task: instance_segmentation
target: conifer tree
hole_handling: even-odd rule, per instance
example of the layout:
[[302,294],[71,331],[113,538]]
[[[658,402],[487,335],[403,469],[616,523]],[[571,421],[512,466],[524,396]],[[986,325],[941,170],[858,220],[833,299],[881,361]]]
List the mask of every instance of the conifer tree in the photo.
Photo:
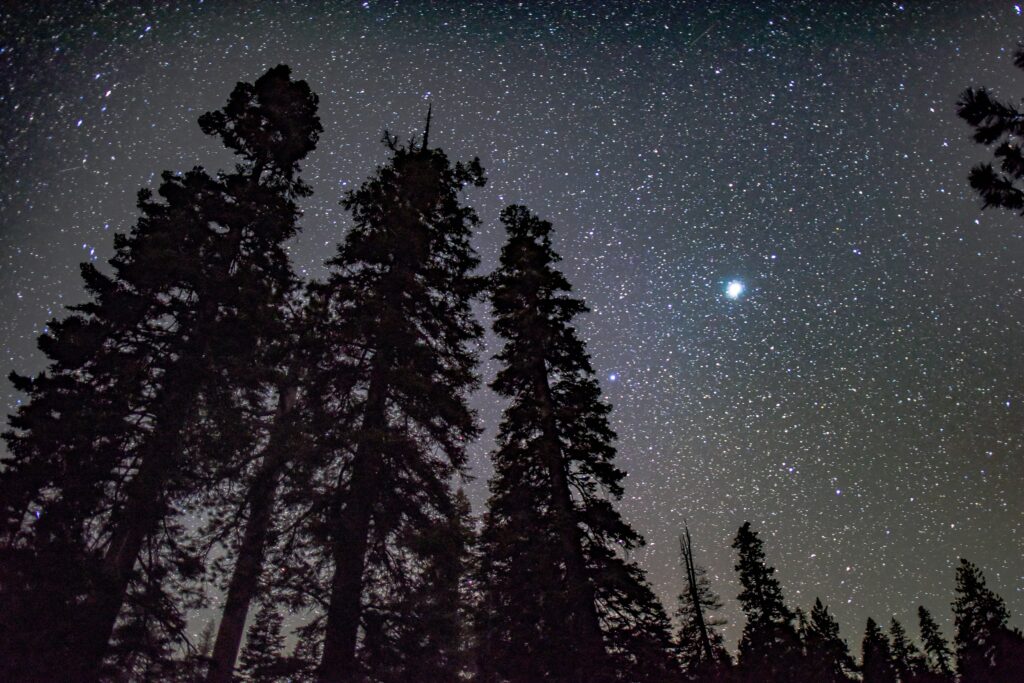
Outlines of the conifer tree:
[[[46,615],[31,651],[35,657],[14,664],[24,676],[47,680],[95,681],[145,542],[175,513],[177,498],[192,493],[211,464],[194,430],[209,427],[223,417],[236,418],[232,402],[264,381],[258,356],[266,338],[278,332],[278,304],[292,287],[293,277],[282,243],[297,231],[295,199],[309,192],[297,177],[298,163],[314,146],[320,129],[315,97],[304,82],[291,80],[289,68],[279,65],[252,84],[239,83],[224,109],[201,116],[200,126],[242,157],[234,172],[211,176],[199,167],[180,175],[163,173],[158,201],[146,189],[138,194],[141,217],[129,235],[116,235],[111,276],[87,264],[81,270],[92,301],[74,308],[75,314],[52,323],[39,343],[52,362],[47,371],[32,379],[14,376],[15,385],[30,396],[4,436],[14,457],[6,467],[0,488],[14,493],[5,500],[6,530],[18,557],[28,555],[35,572],[3,586],[5,607],[14,604],[16,613]],[[51,592],[62,576],[78,575],[83,582]],[[234,423],[217,427],[235,443],[242,441]],[[55,556],[71,571],[45,569]],[[233,453],[216,448],[217,457],[231,457]],[[37,524],[27,512],[39,511]]]
[[[969,173],[969,183],[982,200],[983,210],[992,207],[1006,209],[1019,214],[1024,209],[1024,190],[1019,186],[1024,175],[1024,156],[1017,141],[1024,132],[1024,118],[1017,106],[994,99],[986,88],[969,88],[962,93],[957,103],[957,114],[974,129],[974,142],[988,146],[995,145],[993,155],[999,166],[998,172],[991,163],[977,164]],[[1024,45],[1019,45],[1014,54],[1014,65],[1024,70]]]
[[283,655],[284,639],[282,632],[283,619],[277,608],[272,604],[264,602],[260,607],[253,623],[248,630],[244,647],[240,659],[238,668],[241,679],[246,683],[283,683],[288,672],[287,661]]
[[746,521],[740,528],[732,546],[738,553],[738,561],[735,567],[738,572],[742,590],[738,597],[747,619],[739,646],[739,665],[741,675],[750,680],[771,681],[786,681],[796,679],[801,668],[799,640],[793,624],[794,614],[785,604],[778,580],[773,576],[776,569],[766,564],[763,543]]
[[157,683],[174,678],[184,664],[174,656],[179,637],[185,628],[185,620],[176,606],[172,593],[165,584],[165,574],[170,570],[160,562],[155,565],[143,567],[141,580],[133,582],[126,597],[126,604],[112,635],[102,672],[106,680]]
[[180,662],[175,680],[181,683],[200,683],[205,680],[211,656],[213,651],[215,634],[213,621],[209,621],[204,627],[197,640],[194,647],[186,652]]
[[893,668],[899,681],[903,683],[910,683],[924,671],[924,663],[922,653],[909,638],[901,623],[894,616],[891,620],[889,630],[890,646]]
[[951,655],[948,644],[930,613],[924,606],[919,606],[918,613],[921,638],[927,658],[927,665],[931,671],[948,679],[952,678],[952,670],[950,665]]
[[697,564],[694,559],[691,539],[688,528],[684,526],[684,533],[679,540],[685,574],[684,591],[678,596],[678,608],[676,614],[679,625],[676,641],[676,645],[683,671],[693,676],[714,675],[715,670],[727,667],[730,661],[722,635],[717,628],[725,624],[725,620],[717,617],[712,614],[722,608],[722,603],[718,595],[713,591],[705,568]]
[[1024,680],[1024,639],[1020,632],[1009,627],[1009,613],[1002,598],[988,588],[981,570],[968,560],[962,558],[956,573],[956,596],[953,606],[956,633],[954,641],[958,673],[962,679],[980,683],[1017,681]]
[[321,657],[323,636],[322,631],[323,619],[315,619],[314,620],[295,630],[297,641],[290,659],[293,683],[315,683],[317,676],[317,670]]
[[[395,568],[402,576],[391,577],[385,582],[386,594],[366,607],[363,656],[368,677],[380,683],[403,683],[407,681],[422,681],[432,683],[455,683],[464,679],[468,672],[467,632],[468,610],[464,602],[467,597],[464,582],[468,578],[470,549],[473,539],[468,500],[460,489],[455,495],[455,503],[446,517],[431,520],[424,526],[409,530],[409,538],[400,546],[407,551],[407,559]],[[396,554],[392,547],[392,561],[397,562]]]
[[604,403],[586,350],[571,324],[574,318],[587,310],[583,302],[568,295],[570,285],[555,266],[560,257],[551,249],[551,226],[521,206],[509,206],[500,215],[508,234],[492,284],[491,297],[495,332],[505,343],[497,358],[502,366],[491,386],[499,394],[511,399],[501,421],[481,546],[482,616],[480,620],[479,657],[482,681],[538,681],[595,683],[612,680],[663,681],[672,677],[668,621],[639,568],[621,554],[643,543],[641,537],[622,520],[612,503],[621,496],[624,473],[614,466],[614,434],[606,421],[610,408]]
[[862,647],[862,670],[864,683],[897,683],[897,678],[892,663],[892,655],[889,640],[875,621],[869,617],[867,621]]
[[826,683],[839,683],[853,680],[851,676],[855,672],[857,667],[850,654],[847,643],[841,638],[838,623],[817,597],[805,628],[800,630],[806,654],[806,662],[805,677],[810,680]]
[[[207,683],[230,683],[250,603],[256,595],[272,526],[272,517],[277,501],[279,485],[285,466],[301,447],[297,443],[294,414],[298,400],[299,380],[298,362],[295,362],[278,380],[276,395],[277,404],[268,439],[241,501],[235,505],[245,513],[245,527],[237,549],[235,562],[227,589],[223,610],[207,678]],[[237,520],[235,514],[228,519]]]
[[470,230],[479,222],[474,211],[460,202],[460,194],[468,185],[482,186],[485,181],[479,162],[451,164],[442,150],[430,148],[426,132],[421,143],[402,144],[384,133],[392,158],[368,180],[345,196],[343,205],[353,217],[353,225],[328,265],[332,271],[327,281],[313,290],[327,310],[322,336],[330,346],[319,367],[325,375],[355,377],[350,389],[324,396],[326,415],[338,404],[352,422],[339,447],[340,466],[325,503],[327,552],[332,564],[322,657],[318,674],[321,683],[352,681],[359,679],[357,646],[367,592],[366,575],[371,549],[403,526],[403,519],[419,519],[450,509],[453,496],[447,481],[465,468],[465,446],[477,433],[474,416],[466,404],[467,393],[475,387],[476,348],[482,333],[469,306],[482,289],[482,280],[472,274],[479,261],[469,243]]

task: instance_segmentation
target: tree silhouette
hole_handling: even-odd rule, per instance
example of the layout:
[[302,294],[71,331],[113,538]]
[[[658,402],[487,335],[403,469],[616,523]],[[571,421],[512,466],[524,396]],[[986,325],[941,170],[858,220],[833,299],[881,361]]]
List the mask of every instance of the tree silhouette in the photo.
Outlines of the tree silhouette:
[[958,672],[962,679],[980,683],[1017,681],[1024,680],[1024,639],[1019,632],[1008,627],[1009,613],[1002,598],[987,588],[983,574],[977,566],[962,557],[956,573],[956,596],[953,607],[956,632],[954,640]]
[[740,528],[732,546],[738,553],[738,561],[735,567],[738,572],[742,590],[738,597],[747,619],[739,646],[739,671],[747,680],[780,681],[792,680],[800,675],[799,639],[793,625],[794,613],[785,605],[778,580],[773,577],[775,569],[766,564],[763,543],[746,521]]
[[244,648],[241,655],[238,668],[241,680],[247,683],[284,683],[289,672],[287,659],[283,656],[284,638],[281,632],[283,623],[283,619],[275,606],[265,602],[257,612],[255,619],[248,631]]
[[[1016,106],[996,100],[986,88],[968,88],[961,95],[957,103],[957,114],[974,128],[974,141],[987,146],[995,145],[993,156],[1000,166],[997,172],[991,163],[977,164],[969,173],[969,184],[983,200],[983,208],[996,207],[1018,212],[1024,211],[1024,192],[1018,185],[1024,174],[1024,157],[1017,141],[1024,132],[1024,119]],[[1014,54],[1014,65],[1024,70],[1024,46],[1018,46]]]
[[894,616],[890,623],[889,634],[891,658],[894,671],[900,683],[907,683],[914,680],[925,671],[923,654],[909,638],[901,623]]
[[470,229],[479,222],[473,210],[460,202],[459,195],[467,185],[483,186],[485,180],[478,160],[452,165],[441,150],[428,147],[426,133],[422,142],[402,145],[385,133],[385,141],[392,155],[388,163],[342,201],[355,223],[328,264],[332,272],[327,281],[313,290],[326,308],[322,336],[330,346],[319,367],[327,375],[354,376],[353,389],[323,396],[327,411],[338,405],[339,421],[353,424],[337,453],[340,464],[325,505],[327,554],[332,564],[322,657],[318,676],[321,683],[358,680],[357,646],[367,585],[365,580],[370,552],[407,520],[421,520],[433,510],[443,515],[453,504],[448,480],[464,468],[466,443],[477,434],[474,416],[466,405],[466,393],[475,386],[476,346],[482,332],[469,306],[483,284],[472,272],[479,262],[469,243]]
[[918,613],[921,638],[926,656],[926,663],[931,672],[939,675],[948,680],[952,678],[952,670],[950,666],[951,654],[949,647],[938,626],[927,609],[923,606],[919,606]]
[[806,657],[805,677],[809,680],[837,683],[853,680],[851,676],[857,668],[850,654],[847,643],[841,638],[837,621],[817,597],[806,625],[801,631]]
[[255,599],[272,528],[272,516],[278,501],[278,489],[286,466],[304,450],[305,443],[299,443],[302,439],[296,424],[303,367],[295,348],[300,342],[291,337],[300,335],[306,326],[300,313],[289,319],[292,334],[279,341],[284,347],[278,351],[284,356],[280,364],[281,373],[276,380],[276,405],[269,432],[241,500],[233,501],[233,514],[223,516],[235,526],[240,516],[245,518],[244,530],[234,554],[236,558],[229,582],[206,683],[230,683],[251,601]]
[[688,528],[684,526],[684,533],[680,538],[680,549],[685,571],[685,586],[678,598],[677,618],[679,625],[676,641],[676,645],[683,671],[692,676],[714,676],[716,671],[728,667],[730,658],[725,648],[723,637],[716,627],[726,624],[725,619],[717,618],[712,614],[721,609],[722,603],[718,595],[713,591],[705,568],[697,564],[694,559],[691,537]]
[[867,621],[862,647],[862,670],[864,683],[897,683],[896,673],[892,664],[892,655],[889,640],[874,620],[869,617]]
[[663,681],[672,675],[668,621],[639,568],[621,555],[643,541],[621,518],[612,503],[621,496],[624,473],[614,466],[614,435],[606,421],[610,409],[603,401],[586,350],[570,323],[587,309],[581,300],[567,296],[571,286],[555,267],[559,258],[551,246],[551,226],[521,206],[509,206],[500,215],[508,235],[492,283],[491,297],[495,332],[505,343],[497,358],[502,366],[491,386],[498,393],[511,399],[501,421],[481,545],[483,602],[480,639],[482,678],[486,681],[608,681],[612,680]]
[[[129,235],[117,235],[110,277],[87,263],[81,272],[93,301],[74,308],[76,314],[52,323],[39,342],[53,363],[37,378],[14,377],[16,386],[30,396],[27,406],[11,418],[12,430],[4,434],[14,458],[5,470],[3,488],[16,490],[6,508],[7,529],[21,548],[31,548],[39,568],[54,556],[61,557],[64,570],[43,570],[27,581],[30,595],[22,608],[51,620],[42,629],[58,653],[33,646],[26,671],[47,680],[95,681],[145,543],[175,511],[177,498],[192,492],[213,459],[205,459],[194,430],[218,424],[220,456],[231,457],[226,445],[238,433],[231,387],[253,387],[264,381],[259,360],[264,340],[278,331],[278,306],[294,281],[283,242],[297,232],[295,198],[309,193],[297,175],[299,161],[314,147],[320,130],[316,98],[303,81],[291,81],[289,68],[279,65],[252,84],[239,83],[223,110],[201,116],[200,126],[242,157],[234,172],[211,176],[198,167],[181,175],[163,173],[157,201],[147,189],[139,193],[140,218]],[[82,584],[53,592],[31,589],[78,573]],[[35,506],[41,511],[39,525],[22,521]]]
[[424,527],[410,530],[411,537],[406,544],[412,560],[402,566],[410,568],[402,577],[388,581],[389,594],[366,607],[363,647],[369,679],[382,683],[403,683],[407,681],[422,681],[426,683],[454,683],[466,679],[470,661],[467,646],[468,613],[464,583],[468,576],[473,532],[468,500],[460,490],[447,517],[433,520]]

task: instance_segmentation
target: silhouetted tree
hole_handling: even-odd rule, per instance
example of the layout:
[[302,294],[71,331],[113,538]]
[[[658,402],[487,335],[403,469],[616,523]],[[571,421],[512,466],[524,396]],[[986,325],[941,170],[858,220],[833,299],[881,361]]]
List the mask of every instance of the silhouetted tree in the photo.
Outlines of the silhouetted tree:
[[962,557],[956,573],[956,598],[953,604],[954,620],[956,631],[954,642],[957,661],[957,667],[960,677],[973,683],[1004,682],[1024,680],[1024,639],[1019,632],[1008,627],[1009,613],[1002,598],[987,588],[983,574],[977,566]]
[[388,576],[386,583],[387,594],[365,606],[363,652],[369,679],[383,683],[404,683],[409,680],[427,683],[453,683],[464,680],[468,672],[467,632],[468,610],[465,604],[464,581],[468,579],[470,550],[474,538],[468,500],[460,490],[447,517],[432,520],[424,526],[409,530],[409,538],[402,545],[408,552],[408,561],[397,565],[401,576]]
[[[209,621],[204,627],[198,638],[194,648],[186,651],[179,664],[177,675],[173,680],[183,683],[201,683],[206,677],[214,645],[215,632],[214,627],[214,621]],[[162,680],[172,680],[170,677]]]
[[302,447],[297,443],[294,414],[299,388],[299,365],[296,361],[278,380],[276,395],[277,406],[269,430],[269,436],[241,500],[234,506],[239,514],[225,516],[235,525],[243,515],[245,519],[244,530],[235,552],[235,562],[229,582],[206,683],[230,683],[233,673],[250,604],[256,595],[272,526],[272,517],[277,501],[279,483],[285,467]]
[[[1018,212],[1024,211],[1024,192],[1018,185],[1024,174],[1024,157],[1017,141],[1024,132],[1024,117],[1015,105],[998,101],[984,88],[969,88],[962,93],[957,103],[957,114],[974,128],[974,141],[987,146],[995,145],[993,156],[999,162],[999,171],[995,170],[991,163],[980,164],[971,169],[969,176],[970,185],[983,200],[983,208],[996,207]],[[1014,65],[1024,70],[1024,46],[1018,46],[1014,54]]]
[[715,676],[717,671],[728,667],[731,662],[722,635],[717,628],[728,622],[712,614],[722,608],[722,603],[718,595],[713,591],[705,568],[695,563],[689,527],[684,527],[684,533],[680,538],[680,548],[685,574],[684,591],[678,596],[678,606],[676,614],[679,624],[676,640],[676,647],[683,671],[692,677],[704,678]]
[[739,666],[741,675],[749,680],[768,681],[789,681],[798,678],[802,666],[799,640],[793,624],[794,614],[785,604],[778,581],[774,576],[775,569],[766,564],[763,543],[747,521],[740,528],[732,546],[738,553],[738,561],[735,567],[738,572],[742,590],[738,597],[747,619],[739,646]]
[[125,605],[111,638],[102,671],[102,678],[107,681],[130,681],[134,683],[156,683],[173,679],[186,668],[194,669],[203,665],[194,655],[182,661],[175,658],[177,646],[185,629],[185,621],[176,604],[175,597],[165,584],[168,567],[158,561],[146,562],[152,558],[145,558],[141,570],[142,577],[131,585],[126,596]]
[[495,332],[505,343],[497,358],[502,366],[491,387],[511,400],[500,426],[482,542],[482,610],[479,661],[484,681],[664,681],[672,676],[668,620],[639,568],[622,555],[642,543],[641,537],[622,520],[612,503],[622,495],[623,472],[614,467],[614,435],[606,419],[611,408],[601,400],[600,390],[583,343],[570,323],[587,309],[581,300],[567,296],[571,286],[555,267],[559,258],[551,246],[551,226],[521,206],[509,206],[500,214],[508,236],[492,281],[491,299]]
[[898,678],[901,683],[910,683],[925,670],[923,654],[909,638],[901,623],[894,616],[890,623],[889,634],[890,646],[893,668]]
[[[15,385],[30,396],[27,405],[11,418],[12,430],[4,435],[14,457],[5,467],[3,489],[17,489],[6,509],[7,531],[17,537],[12,545],[35,552],[35,567],[44,567],[53,556],[61,557],[64,569],[42,571],[28,582],[23,614],[46,614],[45,635],[26,651],[36,655],[25,666],[30,678],[95,682],[145,542],[175,513],[178,497],[191,493],[210,464],[193,429],[217,427],[218,457],[231,457],[224,444],[242,442],[233,402],[263,381],[259,356],[264,340],[278,331],[278,306],[294,281],[283,242],[297,231],[295,198],[309,192],[296,175],[298,163],[314,146],[320,129],[315,97],[304,82],[292,82],[288,68],[279,65],[252,84],[239,83],[225,108],[199,119],[203,132],[218,136],[244,160],[233,172],[212,177],[199,167],[181,175],[163,173],[157,201],[146,189],[139,194],[141,217],[129,235],[116,235],[111,276],[85,264],[82,271],[91,302],[75,308],[76,314],[52,323],[40,342],[53,363],[35,379],[15,378]],[[55,592],[46,590],[60,578],[78,576],[83,580]],[[15,519],[34,508],[42,511],[36,524]],[[84,427],[80,434],[68,434],[68,428]]]
[[926,663],[930,671],[947,679],[951,679],[953,674],[950,664],[952,656],[948,644],[942,635],[938,626],[927,609],[923,606],[919,606],[918,613],[920,632],[924,650],[927,657]]
[[288,660],[283,656],[284,640],[282,633],[283,618],[274,604],[262,603],[254,621],[248,630],[239,662],[238,670],[241,680],[247,683],[283,683],[288,672]]
[[326,404],[344,404],[345,413],[356,416],[339,451],[340,464],[326,507],[326,540],[332,567],[319,681],[326,683],[358,680],[357,646],[366,595],[365,579],[371,547],[402,526],[402,519],[421,519],[433,510],[443,514],[453,503],[448,480],[464,468],[466,443],[478,433],[473,414],[466,405],[466,393],[475,387],[476,346],[483,331],[473,318],[470,303],[482,288],[482,279],[471,275],[479,261],[469,243],[471,228],[479,222],[473,210],[460,202],[459,195],[467,185],[483,186],[485,180],[478,160],[452,166],[443,151],[429,147],[427,137],[404,146],[385,133],[392,159],[342,201],[355,223],[328,264],[332,274],[313,294],[323,300],[327,315],[322,334],[330,345],[320,368],[323,373],[356,376],[351,390],[322,397]]
[[837,621],[817,597],[805,626],[800,631],[806,655],[805,672],[804,677],[809,680],[825,683],[838,683],[853,680],[852,675],[858,669],[850,654],[847,643],[841,638]]
[[897,678],[892,663],[892,655],[889,640],[874,620],[869,617],[867,621],[862,647],[862,670],[864,683],[897,683]]
[[316,672],[321,658],[323,636],[322,631],[323,619],[315,619],[296,630],[297,641],[291,659],[293,683],[314,683],[317,676]]

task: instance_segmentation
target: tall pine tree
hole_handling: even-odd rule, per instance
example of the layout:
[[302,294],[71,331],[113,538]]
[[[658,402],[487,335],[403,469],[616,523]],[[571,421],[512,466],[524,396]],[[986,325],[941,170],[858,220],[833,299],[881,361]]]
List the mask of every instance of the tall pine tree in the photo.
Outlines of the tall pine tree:
[[247,633],[245,645],[240,658],[239,667],[239,678],[246,683],[283,683],[289,671],[287,659],[284,655],[284,639],[282,632],[283,618],[276,607],[269,603],[263,603]]
[[894,616],[890,623],[889,634],[892,665],[898,679],[902,683],[913,683],[924,670],[924,661],[922,653],[910,639],[902,625]]
[[245,519],[244,529],[233,553],[235,560],[228,585],[206,683],[230,683],[251,601],[256,597],[273,526],[273,514],[278,503],[278,490],[287,465],[306,450],[295,413],[299,405],[299,394],[305,360],[298,351],[305,326],[302,313],[289,316],[292,333],[279,341],[280,368],[274,399],[276,405],[263,446],[242,491],[240,500],[234,500],[228,507],[233,514],[223,516],[235,526],[240,517]]
[[809,680],[820,681],[824,683],[841,683],[852,680],[857,667],[850,654],[847,643],[841,638],[837,621],[817,597],[811,610],[809,620],[802,633],[806,660],[805,677]]
[[930,671],[948,680],[952,680],[951,657],[949,646],[929,611],[923,606],[919,606],[918,613],[920,633],[924,651],[927,657],[926,662]]
[[[76,314],[52,324],[39,343],[52,362],[47,371],[33,379],[15,377],[15,385],[30,396],[26,406],[11,418],[12,430],[4,435],[14,457],[6,468],[1,488],[14,491],[5,506],[6,528],[17,549],[28,548],[40,568],[56,555],[65,567],[78,566],[82,583],[52,593],[53,571],[15,581],[14,592],[30,597],[13,601],[23,614],[46,615],[43,641],[57,649],[28,648],[36,656],[21,660],[22,674],[48,680],[95,681],[145,543],[174,512],[177,498],[192,493],[213,454],[200,448],[193,432],[232,412],[223,406],[233,386],[243,393],[264,381],[258,357],[267,338],[278,332],[278,307],[295,281],[282,243],[297,231],[295,199],[309,192],[297,176],[298,163],[315,145],[320,128],[316,98],[304,82],[291,80],[289,68],[279,65],[252,84],[239,83],[223,110],[201,116],[200,126],[243,158],[233,172],[211,176],[198,167],[182,175],[164,173],[157,201],[148,190],[139,193],[140,218],[130,234],[116,236],[112,276],[83,265],[83,276],[92,301],[76,308]],[[26,514],[34,509],[40,512],[37,525]]]
[[989,589],[980,568],[962,557],[956,573],[956,596],[953,607],[956,632],[954,641],[958,672],[962,679],[980,683],[1005,683],[1024,680],[1024,638],[1019,631],[1009,628],[1009,613],[1002,598]]
[[796,678],[801,668],[799,639],[793,624],[794,614],[785,604],[779,582],[774,576],[775,569],[766,563],[762,542],[746,521],[740,528],[732,546],[738,552],[738,561],[735,567],[738,572],[742,590],[738,597],[747,619],[739,645],[739,665],[741,675],[747,680],[787,682]]
[[889,640],[875,621],[869,617],[866,623],[866,627],[862,645],[862,670],[864,683],[897,683],[897,678],[892,663],[892,655]]
[[713,676],[730,665],[730,659],[724,645],[724,639],[718,628],[726,623],[724,619],[713,615],[723,607],[719,596],[713,591],[705,568],[695,562],[689,528],[684,526],[684,532],[680,539],[680,548],[685,574],[684,591],[679,595],[676,615],[679,625],[676,641],[676,647],[684,673],[699,678]]
[[469,304],[482,289],[482,280],[472,274],[479,261],[469,243],[471,229],[479,222],[474,211],[460,202],[460,194],[468,185],[483,186],[484,176],[478,160],[452,165],[442,150],[429,147],[426,132],[421,142],[404,145],[384,134],[392,158],[361,186],[347,194],[342,204],[353,216],[353,225],[329,265],[332,275],[314,294],[326,303],[327,317],[323,336],[331,343],[321,367],[324,373],[356,377],[344,395],[324,395],[324,401],[355,417],[338,454],[342,461],[326,505],[326,539],[332,563],[324,642],[318,678],[323,683],[359,680],[357,646],[367,592],[366,575],[371,550],[402,525],[402,519],[424,519],[432,510],[443,515],[454,502],[448,479],[464,469],[466,443],[478,433],[474,417],[466,404],[467,393],[475,387],[476,348],[482,333]]
[[498,393],[511,399],[500,426],[482,542],[482,610],[479,659],[483,681],[549,681],[591,683],[610,680],[663,681],[672,675],[668,621],[639,568],[624,558],[623,553],[642,544],[642,538],[622,520],[612,503],[622,495],[623,472],[614,467],[614,435],[606,420],[610,409],[600,398],[600,389],[583,344],[570,323],[587,309],[580,300],[567,295],[571,286],[555,267],[559,259],[551,245],[551,226],[521,206],[510,206],[500,214],[508,236],[492,281],[491,298],[495,332],[505,343],[497,358],[503,366],[491,386]]

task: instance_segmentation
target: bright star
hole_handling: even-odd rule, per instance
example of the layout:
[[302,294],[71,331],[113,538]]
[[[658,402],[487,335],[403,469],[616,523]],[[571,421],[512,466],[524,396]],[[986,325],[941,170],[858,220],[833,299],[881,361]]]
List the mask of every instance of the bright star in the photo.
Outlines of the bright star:
[[726,287],[726,294],[728,298],[735,300],[744,292],[745,288],[744,284],[736,279],[728,283]]

